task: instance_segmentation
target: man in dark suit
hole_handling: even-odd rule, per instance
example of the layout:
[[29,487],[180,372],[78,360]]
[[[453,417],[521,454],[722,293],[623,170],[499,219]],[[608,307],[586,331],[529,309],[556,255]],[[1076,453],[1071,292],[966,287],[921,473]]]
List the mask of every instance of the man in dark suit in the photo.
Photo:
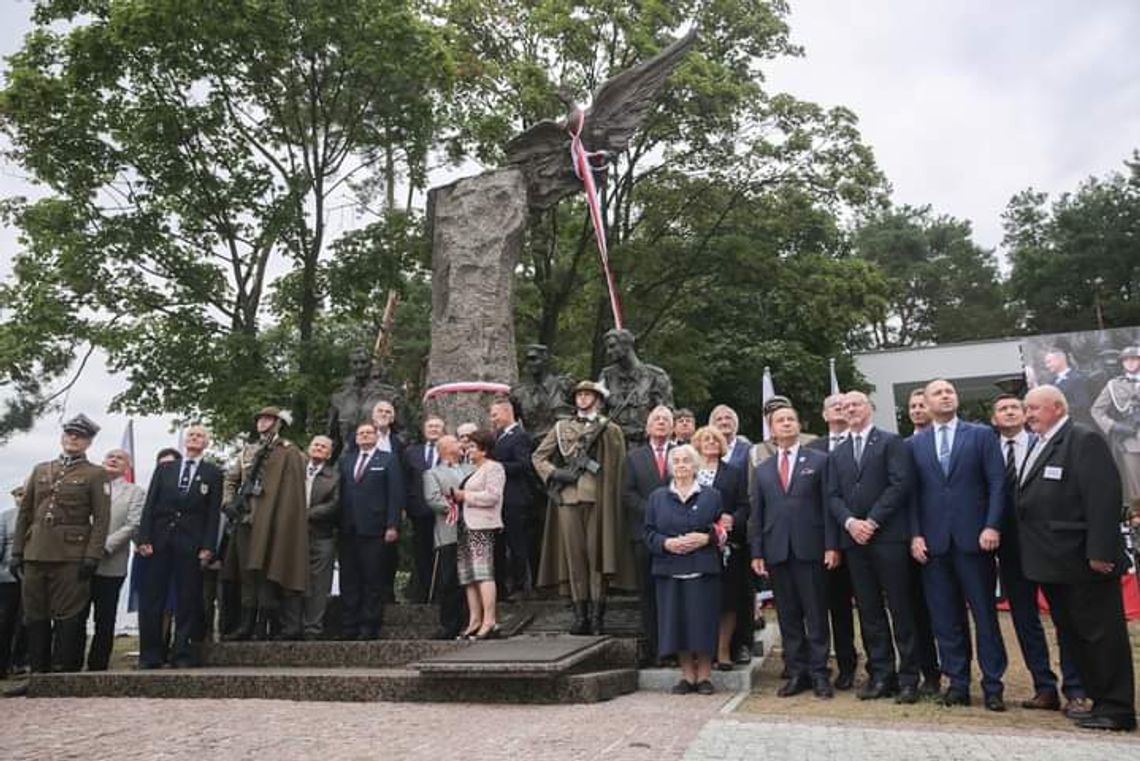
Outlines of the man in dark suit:
[[[841,531],[840,541],[853,582],[864,640],[869,652],[871,679],[858,695],[859,699],[879,699],[897,693],[897,703],[916,703],[919,668],[915,642],[909,567],[911,462],[906,443],[895,434],[877,429],[871,423],[873,407],[865,393],[854,391],[843,396],[843,406],[848,425],[847,438],[831,455],[829,465],[829,510]],[[883,602],[884,595],[891,614],[889,622]],[[896,646],[899,658],[896,670]]]
[[[827,572],[828,608],[833,648],[835,653],[838,670],[834,685],[837,690],[848,690],[853,686],[857,657],[854,641],[854,619],[852,605],[854,590],[848,564],[843,563]],[[837,449],[847,438],[847,421],[844,406],[845,394],[831,394],[824,401],[822,416],[828,427],[828,434],[808,442],[806,447],[830,454]]]
[[375,423],[365,422],[356,426],[356,448],[341,460],[341,514],[339,548],[343,639],[378,639],[382,616],[385,557],[397,539],[401,508],[406,498],[399,459],[395,453],[378,449]]
[[994,554],[1000,544],[1005,498],[1004,466],[996,438],[988,427],[959,421],[957,391],[947,380],[938,379],[926,385],[925,394],[933,425],[910,439],[917,486],[917,509],[912,516],[911,552],[914,558],[924,564],[923,580],[943,671],[951,682],[941,698],[944,705],[968,705],[970,680],[969,629],[961,600],[966,600],[973,618],[986,709],[993,711],[1005,711],[1002,677],[1008,664],[995,609],[996,569]]
[[[403,454],[407,444],[402,433],[398,432],[394,427],[397,421],[395,402],[389,396],[376,402],[372,410],[372,422],[376,430],[376,440],[375,449],[392,454],[395,458],[397,464],[403,469],[404,458]],[[386,543],[382,569],[382,597],[384,603],[395,603],[395,578],[399,563],[399,543],[395,538],[392,542]],[[359,457],[359,451],[355,447],[346,454],[353,458]],[[406,482],[407,476],[401,471],[401,480]]]
[[[1024,407],[1021,400],[1012,394],[1001,394],[993,402],[991,422],[998,432],[1000,446],[1006,466],[1006,509],[1001,544],[998,552],[1001,589],[1008,603],[1018,643],[1034,685],[1034,696],[1021,704],[1025,709],[1057,710],[1061,707],[1058,692],[1058,680],[1050,665],[1049,653],[1038,605],[1039,584],[1025,577],[1022,567],[1015,507],[1018,474],[1037,441],[1036,435],[1026,431]],[[1057,631],[1064,682],[1063,688],[1069,701],[1065,712],[1073,712],[1084,705],[1086,697],[1072,656],[1071,647],[1063,633]]]
[[[917,653],[923,678],[919,693],[923,695],[938,695],[941,691],[941,670],[922,578],[922,564],[915,560],[912,555],[910,566],[911,605],[914,616]],[[909,439],[930,427],[931,421],[923,387],[919,387],[911,390],[908,400],[908,417],[913,429],[912,436],[907,439],[909,447]],[[917,496],[912,482],[910,501],[911,516],[917,508]]]
[[436,516],[424,500],[424,473],[439,462],[438,441],[445,431],[445,422],[437,416],[431,416],[424,420],[422,430],[424,443],[410,446],[403,450],[403,473],[407,490],[406,511],[412,530],[413,575],[407,595],[409,602],[426,604],[430,587],[433,559],[433,534]]
[[744,436],[738,434],[739,426],[739,419],[737,413],[727,405],[722,404],[715,407],[710,414],[708,424],[718,430],[725,438],[728,450],[723,459],[731,465],[743,471],[747,471],[749,454],[753,444]]
[[751,500],[751,548],[753,570],[757,575],[770,577],[774,593],[789,679],[778,691],[780,697],[792,696],[811,688],[818,698],[831,698],[834,692],[829,680],[826,592],[825,570],[836,567],[840,563],[836,523],[827,519],[826,488],[827,454],[799,446],[800,427],[797,412],[789,406],[775,409],[769,416],[769,429],[779,452],[756,466]]
[[328,436],[314,436],[309,446],[305,490],[309,532],[309,584],[304,603],[303,626],[305,639],[321,639],[323,635],[325,610],[332,583],[336,552],[336,529],[339,521],[340,497],[340,473],[329,461],[334,444]]
[[674,427],[673,414],[667,406],[661,405],[652,410],[647,418],[646,429],[647,443],[630,450],[626,456],[623,483],[622,498],[628,534],[639,570],[641,623],[646,645],[643,659],[647,664],[657,660],[657,616],[655,586],[651,570],[652,559],[644,540],[644,517],[649,495],[658,488],[669,484],[668,453],[671,446],[669,439]]
[[222,470],[202,457],[209,443],[208,433],[202,426],[191,426],[184,436],[185,456],[181,461],[166,462],[157,466],[149,486],[139,528],[138,551],[141,556],[150,558],[141,590],[140,609],[140,669],[161,668],[165,659],[165,645],[162,635],[162,616],[172,578],[177,589],[173,646],[173,664],[181,669],[196,665],[192,642],[199,640],[204,629],[202,605],[203,566],[211,562],[217,550],[224,474]]
[[506,397],[492,401],[489,411],[490,420],[496,436],[490,457],[503,466],[506,476],[502,513],[504,528],[496,537],[495,568],[501,600],[506,600],[516,593],[528,593],[534,588],[530,553],[533,519],[532,512],[535,500],[532,485],[537,480],[533,473],[531,458],[534,443],[532,438],[516,419],[512,402]]
[[1075,421],[1092,428],[1093,422],[1090,410],[1093,400],[1088,378],[1078,370],[1070,366],[1068,353],[1062,348],[1054,346],[1048,349],[1044,357],[1044,364],[1053,377],[1051,383],[1063,393],[1066,398],[1071,416]]
[[1119,525],[1123,497],[1119,473],[1105,440],[1097,433],[1069,419],[1065,396],[1054,386],[1041,386],[1030,391],[1026,398],[1027,421],[1041,439],[1022,467],[1016,504],[1022,563],[1026,577],[1045,586],[1056,623],[1071,644],[1083,685],[1093,703],[1090,713],[1076,721],[1082,728],[1130,731],[1136,728],[1134,666],[1124,615],[1119,578],[1128,568]]

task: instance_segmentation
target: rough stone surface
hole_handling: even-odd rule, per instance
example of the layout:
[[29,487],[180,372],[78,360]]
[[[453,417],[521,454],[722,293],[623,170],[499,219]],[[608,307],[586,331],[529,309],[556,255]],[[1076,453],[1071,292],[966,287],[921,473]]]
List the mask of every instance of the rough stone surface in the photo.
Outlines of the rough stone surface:
[[[454,382],[487,381],[513,385],[518,377],[515,346],[513,281],[527,222],[526,182],[518,169],[502,169],[463,179],[430,191],[428,215],[432,228],[432,301],[431,344],[428,369],[428,387]],[[452,427],[464,421],[486,425],[489,394],[463,393],[438,396],[425,405],[425,414],[439,414]]]

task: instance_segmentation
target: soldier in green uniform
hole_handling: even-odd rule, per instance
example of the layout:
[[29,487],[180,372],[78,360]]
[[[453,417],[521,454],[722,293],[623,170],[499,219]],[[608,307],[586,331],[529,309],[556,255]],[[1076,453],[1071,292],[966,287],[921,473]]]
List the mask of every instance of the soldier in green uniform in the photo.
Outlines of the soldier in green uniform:
[[[110,487],[105,470],[84,456],[100,428],[82,413],[63,424],[61,457],[35,466],[21,499],[10,565],[21,577],[24,615],[27,628],[29,665],[32,672],[48,672],[54,660],[59,671],[80,671],[83,664],[84,613],[89,599],[92,577],[103,555],[110,517]],[[53,659],[53,639],[58,651]]]
[[1140,346],[1129,346],[1122,350],[1119,357],[1124,373],[1109,380],[1091,407],[1091,416],[1109,441],[1123,478],[1125,501],[1140,498]]
[[[229,578],[239,576],[242,613],[238,627],[226,635],[225,639],[238,640],[267,637],[272,624],[276,624],[276,637],[280,639],[301,639],[303,600],[308,581],[308,521],[305,495],[306,465],[304,456],[294,444],[280,437],[279,432],[284,421],[282,411],[276,407],[265,407],[255,415],[257,439],[245,446],[237,459],[225,473],[223,503],[230,506],[240,491],[245,490],[247,507],[234,530],[225,561]],[[269,448],[256,472],[254,467],[263,448]]]
[[625,454],[625,441],[620,427],[599,412],[606,395],[605,386],[584,380],[575,388],[576,417],[557,421],[536,449],[532,459],[537,474],[547,485],[553,512],[545,523],[538,586],[559,585],[564,594],[568,592],[574,607],[574,620],[570,630],[571,634],[602,633],[606,597],[609,584],[625,589],[636,589],[635,568],[624,525],[621,492]]

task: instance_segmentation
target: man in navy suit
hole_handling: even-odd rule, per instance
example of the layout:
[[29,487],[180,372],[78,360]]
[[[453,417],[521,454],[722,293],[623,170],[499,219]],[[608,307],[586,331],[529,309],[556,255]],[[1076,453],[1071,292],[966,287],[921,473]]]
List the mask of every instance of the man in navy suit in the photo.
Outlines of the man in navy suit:
[[647,664],[657,662],[657,615],[655,585],[652,573],[652,557],[644,540],[644,519],[649,496],[657,489],[669,484],[668,455],[671,445],[669,438],[674,429],[674,416],[667,406],[659,405],[650,412],[646,424],[646,444],[631,449],[626,456],[623,480],[622,498],[628,535],[637,561],[640,586],[640,608],[642,628],[646,641],[644,660]]
[[140,669],[154,669],[163,666],[165,645],[162,636],[162,616],[172,578],[177,588],[173,648],[173,664],[180,669],[196,665],[191,642],[200,639],[204,630],[203,609],[203,567],[212,561],[217,550],[224,475],[221,469],[201,457],[209,442],[208,434],[202,426],[191,426],[184,435],[185,458],[158,465],[152,477],[139,526],[138,551],[141,556],[150,558],[141,590],[140,609]]
[[503,466],[506,476],[502,513],[504,528],[496,537],[495,569],[501,600],[509,599],[511,595],[521,592],[529,593],[533,587],[533,581],[530,548],[532,538],[534,494],[531,486],[538,479],[533,474],[531,459],[534,443],[530,435],[516,419],[514,408],[509,398],[504,397],[493,400],[489,410],[489,417],[496,436],[490,457]]
[[996,569],[994,554],[1000,544],[1005,504],[1005,470],[997,440],[989,428],[957,419],[958,399],[954,385],[940,378],[926,385],[925,394],[933,425],[910,439],[917,484],[917,509],[912,518],[911,552],[914,558],[924,564],[923,580],[943,671],[951,682],[942,696],[943,705],[969,705],[970,669],[969,629],[960,600],[968,602],[976,633],[976,642],[986,709],[994,711],[1005,711],[1002,677],[1008,663],[997,618],[995,601]]
[[825,571],[837,566],[840,561],[836,523],[827,516],[826,491],[827,454],[799,446],[800,425],[796,411],[789,406],[776,408],[769,416],[769,428],[778,452],[756,466],[750,518],[752,567],[757,575],[769,577],[773,588],[789,679],[777,692],[780,697],[789,697],[811,688],[818,698],[831,698],[834,692],[829,680],[826,584]]
[[431,582],[432,566],[434,554],[433,539],[435,516],[431,508],[426,504],[424,496],[424,473],[438,463],[439,456],[437,444],[445,429],[445,422],[435,415],[424,420],[422,428],[424,443],[410,446],[403,450],[403,473],[407,490],[406,513],[412,528],[413,576],[408,596],[410,602],[426,603]]
[[1047,350],[1044,359],[1045,368],[1053,375],[1052,384],[1064,394],[1068,403],[1070,414],[1075,421],[1093,427],[1093,421],[1090,411],[1093,401],[1088,379],[1082,372],[1070,366],[1068,353],[1062,348],[1054,346]]
[[725,438],[728,450],[723,459],[730,464],[743,472],[747,471],[749,453],[753,444],[744,435],[738,435],[739,425],[739,419],[737,413],[730,406],[721,404],[715,407],[710,414],[708,424],[718,430]]
[[[827,572],[828,588],[828,606],[832,637],[832,644],[836,657],[838,672],[834,683],[835,689],[848,690],[853,686],[857,657],[854,641],[854,617],[852,607],[854,591],[848,564],[844,563]],[[847,422],[845,410],[845,394],[831,394],[824,400],[822,416],[828,427],[827,435],[816,438],[806,444],[808,448],[828,453],[834,452],[847,438]],[[863,647],[867,648],[865,633]]]
[[[1037,436],[1026,431],[1024,406],[1019,398],[1011,394],[1001,394],[993,402],[991,422],[998,432],[1000,446],[1006,466],[1006,511],[1001,544],[998,552],[1001,589],[1008,603],[1020,649],[1034,684],[1034,696],[1021,704],[1025,709],[1059,710],[1058,678],[1051,668],[1048,648],[1038,606],[1038,584],[1026,578],[1022,569],[1020,545],[1014,502],[1017,488],[1017,476],[1037,441]],[[1086,699],[1072,656],[1071,647],[1063,633],[1058,630],[1058,636],[1065,693],[1069,700],[1066,711],[1074,714],[1084,707]]]
[[377,431],[374,422],[365,422],[358,425],[356,431],[356,448],[341,458],[341,519],[339,540],[340,584],[342,611],[342,637],[346,639],[378,639],[382,616],[385,557],[397,540],[401,508],[406,498],[399,457],[395,453],[377,448]]
[[[844,442],[832,452],[829,464],[829,510],[838,526],[858,605],[862,633],[869,652],[871,679],[858,695],[860,699],[879,699],[897,693],[897,703],[916,703],[919,669],[911,601],[909,558],[911,462],[906,442],[893,433],[879,430],[871,424],[873,406],[866,395],[855,390],[844,395],[843,406],[849,428]],[[889,621],[883,603],[884,595],[891,614]]]

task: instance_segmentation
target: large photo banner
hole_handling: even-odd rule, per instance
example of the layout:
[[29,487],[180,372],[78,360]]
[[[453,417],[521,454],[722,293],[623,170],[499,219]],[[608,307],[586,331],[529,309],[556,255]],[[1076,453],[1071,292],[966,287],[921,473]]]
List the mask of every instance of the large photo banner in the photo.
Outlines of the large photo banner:
[[1121,473],[1125,500],[1131,506],[1140,506],[1140,327],[1034,336],[1022,340],[1021,350],[1029,386],[1053,384],[1062,390],[1068,400],[1072,419],[1098,430],[1108,441]]

